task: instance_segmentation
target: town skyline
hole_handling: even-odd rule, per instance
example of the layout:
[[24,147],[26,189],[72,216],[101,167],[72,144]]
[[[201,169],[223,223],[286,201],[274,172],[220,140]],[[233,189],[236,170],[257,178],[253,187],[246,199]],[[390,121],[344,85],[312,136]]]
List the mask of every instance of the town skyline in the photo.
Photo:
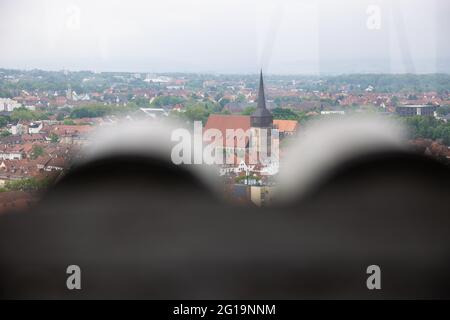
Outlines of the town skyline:
[[440,72],[417,72],[413,73],[405,72],[332,72],[310,73],[286,73],[268,72],[264,69],[260,67],[255,67],[255,71],[239,72],[199,71],[157,71],[149,70],[151,71],[141,70],[142,71],[134,70],[120,70],[108,69],[104,70],[88,69],[62,68],[54,68],[56,69],[47,68],[31,67],[25,68],[0,66],[0,70],[11,71],[19,71],[28,72],[32,71],[53,72],[62,72],[79,73],[83,72],[98,73],[108,73],[139,74],[143,75],[146,74],[153,75],[151,74],[162,75],[196,75],[215,76],[219,75],[238,76],[252,76],[259,75],[260,71],[262,70],[265,76],[278,76],[287,77],[291,76],[306,77],[337,76],[354,75],[409,75],[407,74],[416,75],[450,75],[450,71]]
[[[70,72],[60,71],[53,72],[38,70],[27,71],[0,69],[0,192],[0,197],[11,206],[35,199],[36,192],[46,187],[54,178],[70,170],[75,160],[82,156],[81,150],[96,141],[92,135],[99,129],[113,127],[132,121],[148,120],[148,129],[154,124],[176,121],[181,131],[203,123],[204,133],[215,129],[217,139],[229,136],[231,128],[234,135],[242,131],[243,137],[236,136],[238,141],[250,143],[235,148],[235,154],[224,153],[226,145],[205,143],[205,147],[232,160],[232,165],[223,161],[218,173],[231,189],[226,189],[225,195],[235,194],[230,190],[251,188],[265,190],[271,186],[279,167],[275,160],[265,165],[251,164],[251,145],[257,146],[272,129],[276,130],[272,146],[279,146],[284,155],[289,142],[304,131],[306,126],[317,121],[333,119],[350,119],[355,116],[373,115],[397,121],[410,129],[408,148],[430,155],[447,164],[450,158],[450,75],[446,74],[383,74],[361,74],[330,76],[289,76],[264,74],[264,86],[261,74],[216,74],[106,72],[96,73],[89,71]],[[252,201],[261,205],[263,199],[253,194]],[[231,196],[231,201],[248,201],[250,199]],[[258,139],[248,141],[247,132]],[[254,119],[259,115],[268,116],[263,119]]]

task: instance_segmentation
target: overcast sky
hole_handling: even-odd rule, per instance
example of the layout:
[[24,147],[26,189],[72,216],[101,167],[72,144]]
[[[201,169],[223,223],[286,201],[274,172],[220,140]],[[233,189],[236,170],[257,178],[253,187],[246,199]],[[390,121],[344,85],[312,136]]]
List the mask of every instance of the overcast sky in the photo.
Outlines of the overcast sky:
[[284,0],[54,0],[0,0],[0,68],[30,68],[106,71],[254,73],[261,67],[268,73],[292,74],[372,72],[449,72],[450,50],[449,32],[450,1],[444,0]]

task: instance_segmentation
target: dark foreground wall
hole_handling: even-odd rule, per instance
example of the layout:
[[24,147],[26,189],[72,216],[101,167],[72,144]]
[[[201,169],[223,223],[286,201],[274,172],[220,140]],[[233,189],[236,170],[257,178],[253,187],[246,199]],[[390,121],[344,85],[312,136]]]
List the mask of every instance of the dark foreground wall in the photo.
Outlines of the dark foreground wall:
[[[223,203],[189,171],[154,159],[128,156],[100,160],[72,171],[32,211],[0,215],[0,298],[180,298],[185,299],[208,298],[244,298],[249,299],[272,298],[450,298],[450,212],[449,208],[450,176],[447,168],[429,159],[404,153],[381,153],[357,159],[331,174],[306,196],[294,203],[264,209],[253,207],[232,207]],[[66,286],[66,267],[77,264],[81,269],[82,289],[70,291]],[[374,264],[381,267],[381,290],[368,290],[366,286],[366,267]]]

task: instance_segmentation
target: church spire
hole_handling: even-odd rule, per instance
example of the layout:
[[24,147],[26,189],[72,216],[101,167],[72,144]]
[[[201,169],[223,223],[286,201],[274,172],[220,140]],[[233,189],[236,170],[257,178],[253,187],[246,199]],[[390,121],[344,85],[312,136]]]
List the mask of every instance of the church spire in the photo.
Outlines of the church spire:
[[260,75],[258,95],[257,102],[257,107],[255,111],[251,116],[251,126],[254,127],[264,127],[262,128],[272,127],[273,122],[273,118],[271,113],[266,107],[266,103],[264,89],[264,85],[262,71],[261,69]]
[[260,109],[266,109],[266,105],[264,89],[263,77],[262,72],[262,68],[260,72],[259,88],[258,93],[257,108]]

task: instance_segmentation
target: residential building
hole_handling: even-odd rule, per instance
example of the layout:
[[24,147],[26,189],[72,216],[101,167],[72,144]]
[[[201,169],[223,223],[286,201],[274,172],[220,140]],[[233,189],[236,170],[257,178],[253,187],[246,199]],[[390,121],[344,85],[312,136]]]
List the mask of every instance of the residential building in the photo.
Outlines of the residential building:
[[400,116],[434,116],[434,112],[436,111],[437,107],[436,105],[401,105],[396,107],[396,113]]

